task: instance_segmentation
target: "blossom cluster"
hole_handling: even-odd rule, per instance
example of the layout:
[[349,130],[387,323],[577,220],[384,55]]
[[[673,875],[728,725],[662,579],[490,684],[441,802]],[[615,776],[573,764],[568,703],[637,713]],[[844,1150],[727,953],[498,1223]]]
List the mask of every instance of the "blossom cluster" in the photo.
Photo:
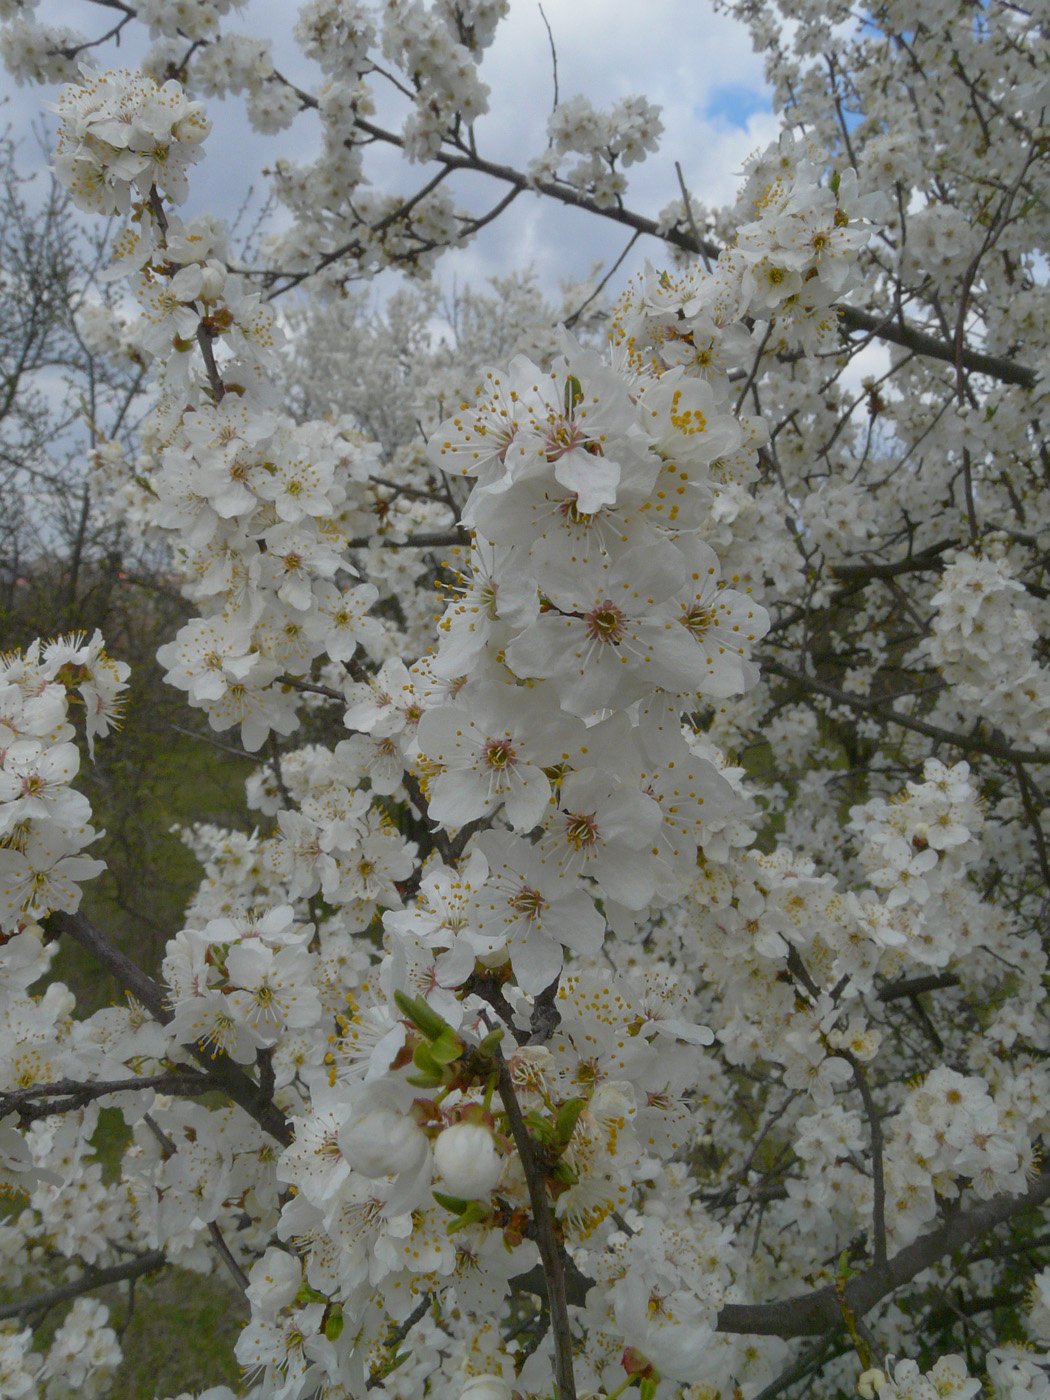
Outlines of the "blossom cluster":
[[80,754],[74,740],[76,728],[69,718],[71,707],[82,706],[84,731],[90,746],[119,722],[129,666],[108,657],[99,632],[90,641],[84,636],[71,636],[44,644],[36,641],[25,653],[0,657],[0,930],[9,933],[56,910],[75,911],[80,901],[79,882],[100,873],[104,864],[82,853],[96,838],[88,799],[71,785],[79,772]]
[[990,723],[1017,742],[1045,746],[1050,740],[1050,675],[1036,653],[1041,631],[1036,602],[1011,569],[1009,560],[994,543],[980,556],[961,551],[947,564],[931,603],[934,610],[931,634],[924,645],[928,655],[952,686],[953,702],[987,716]]
[[188,191],[186,168],[201,158],[201,145],[209,130],[201,104],[189,101],[181,85],[172,80],[159,87],[149,76],[127,72],[86,74],[84,83],[64,87],[56,109],[60,124],[55,153],[55,172],[80,208],[101,214],[128,213],[133,191],[145,197],[154,186],[175,203],[183,203]]
[[97,1300],[78,1297],[57,1330],[46,1355],[30,1350],[34,1332],[30,1328],[0,1332],[0,1387],[13,1400],[65,1400],[80,1395],[94,1400],[103,1394],[122,1358],[116,1332],[108,1325],[109,1309]]
[[[222,226],[175,213],[208,125],[176,82],[89,72],[62,96],[59,173],[83,208],[127,214],[109,273],[129,278],[138,318],[81,317],[94,341],[150,361],[160,399],[133,464],[111,443],[97,453],[127,517],[168,540],[192,617],[159,653],[168,680],[249,751],[270,750],[246,789],[261,826],[250,834],[201,825],[182,832],[206,873],[145,999],[78,1019],[66,987],[29,995],[54,956],[38,926],[51,910],[76,910],[91,837],[67,707],[84,700],[88,743],[114,720],[126,673],[93,639],[53,642],[4,661],[0,865],[7,887],[0,966],[6,1007],[0,1163],[26,1206],[0,1224],[2,1280],[152,1257],[206,1272],[221,1257],[252,1310],[235,1353],[258,1400],[378,1394],[544,1399],[563,1387],[566,1349],[583,1393],[681,1400],[762,1393],[791,1363],[775,1327],[730,1330],[735,1312],[827,1295],[850,1328],[848,1259],[885,1260],[930,1238],[943,1214],[1040,1201],[1039,1151],[1050,1126],[1045,953],[1020,845],[1039,840],[1042,795],[1021,770],[1018,805],[975,729],[954,766],[918,747],[975,706],[1026,746],[1042,734],[1041,584],[1026,587],[1012,536],[951,552],[912,523],[929,487],[878,438],[887,416],[903,436],[927,410],[839,382],[839,306],[856,292],[885,189],[912,175],[908,151],[875,137],[853,171],[790,134],[748,163],[744,192],[709,266],[648,271],[613,309],[604,346],[561,332],[551,355],[519,353],[460,382],[446,363],[427,444],[390,455],[347,416],[300,423],[280,409],[277,316],[230,264]],[[274,131],[315,102],[323,156],[275,171],[294,226],[268,250],[288,276],[334,262],[349,227],[363,267],[404,260],[417,269],[466,227],[439,182],[409,202],[362,189],[380,49],[411,109],[396,139],[411,161],[474,150],[471,126],[489,101],[477,64],[507,6],[500,0],[306,4],[295,34],[325,76],[316,99],[285,81],[264,44],[217,32],[227,4],[138,6],[157,43],[146,63],[158,76],[192,44],[197,91],[246,91],[254,124]],[[531,180],[605,209],[623,198],[623,170],[656,145],[657,109],[628,98],[603,115],[579,98],[557,106]],[[100,1390],[117,1353],[104,1315],[75,1304],[46,1359],[26,1329],[2,1334],[3,1386],[14,1396]],[[958,1356],[870,1365],[871,1343],[857,1331],[861,1396],[974,1396],[978,1385]],[[932,458],[943,497],[990,490],[997,417],[960,409]],[[904,278],[965,276],[974,244],[953,216],[924,209],[897,263]],[[912,718],[911,697],[862,708],[877,683],[933,663],[944,683],[928,722]],[[1040,1360],[994,1346],[985,1361],[993,1393],[1034,1399],[1048,1388]],[[435,634],[413,527],[453,551]],[[101,1107],[120,1111],[131,1140],[112,1183],[93,1148]],[[757,662],[800,632],[805,641],[777,696]],[[897,1356],[910,1319],[891,1303],[873,1324]],[[1047,1341],[1043,1280],[1029,1304],[1030,1335]],[[1020,455],[1033,426],[1003,411],[1009,450]],[[897,606],[897,580],[915,572],[920,606]],[[893,476],[906,531],[880,517]],[[843,430],[855,392],[868,415],[867,434]],[[886,565],[866,557],[907,535],[909,554]],[[904,738],[874,754],[874,735],[899,719]],[[851,470],[824,473],[840,431]],[[306,714],[315,743],[282,747]],[[894,598],[890,618],[864,590],[874,581]],[[974,1283],[995,1277],[986,1259],[965,1260]],[[963,1265],[932,1257],[938,1283]]]

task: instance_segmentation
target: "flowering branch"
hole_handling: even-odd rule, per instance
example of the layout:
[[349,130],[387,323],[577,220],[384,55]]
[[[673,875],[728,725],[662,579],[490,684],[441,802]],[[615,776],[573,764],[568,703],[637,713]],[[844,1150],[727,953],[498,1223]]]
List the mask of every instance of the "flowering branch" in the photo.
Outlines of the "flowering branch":
[[1011,763],[1050,763],[1050,750],[1035,749],[1017,750],[992,736],[982,738],[960,734],[901,713],[892,708],[892,696],[883,703],[871,702],[767,658],[763,658],[763,668],[769,673],[777,675],[809,691],[826,696],[837,703],[873,717],[883,723],[891,723],[940,742],[948,743],[966,753],[979,753]]
[[[938,1260],[1003,1223],[1050,1200],[1050,1171],[1040,1174],[1023,1195],[1000,1195],[967,1211],[959,1211],[945,1225],[918,1238],[883,1265],[870,1268],[849,1279],[845,1287],[845,1300],[853,1314],[861,1318],[888,1294],[907,1283]],[[773,1304],[728,1304],[719,1312],[718,1331],[776,1336],[786,1339],[835,1333],[845,1327],[837,1287],[835,1283]]]
[[[168,1024],[173,1014],[163,1005],[156,984],[106,938],[84,914],[57,911],[50,916],[49,925],[56,933],[68,935],[84,947],[162,1024]],[[285,1118],[269,1096],[226,1056],[192,1045],[189,1049],[215,1087],[222,1089],[267,1132],[285,1146],[292,1142],[292,1134]]]

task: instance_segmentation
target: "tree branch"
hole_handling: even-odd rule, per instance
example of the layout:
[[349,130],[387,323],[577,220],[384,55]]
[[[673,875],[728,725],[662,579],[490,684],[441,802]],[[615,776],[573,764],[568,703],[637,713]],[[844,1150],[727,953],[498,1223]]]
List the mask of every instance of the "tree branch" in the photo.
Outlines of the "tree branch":
[[[1050,1199],[1050,1170],[1039,1175],[1024,1195],[1001,1195],[981,1204],[968,1212],[959,1212],[942,1227],[920,1237],[883,1265],[876,1265],[847,1281],[844,1298],[851,1312],[859,1317],[867,1313],[883,1298],[950,1253],[1023,1212],[1038,1207]],[[811,1292],[772,1303],[745,1305],[731,1304],[721,1309],[716,1329],[723,1332],[779,1336],[783,1338],[824,1335],[841,1330],[845,1324],[836,1285],[832,1283]]]
[[861,1097],[869,1127],[873,1189],[872,1226],[874,1239],[873,1246],[873,1262],[876,1269],[885,1267],[887,1260],[887,1235],[885,1219],[885,1183],[883,1153],[883,1137],[878,1110],[873,1098],[862,1063],[853,1053],[847,1050],[838,1050],[839,1054],[850,1064],[856,1085]]
[[762,670],[800,685],[804,689],[826,696],[837,703],[870,716],[882,723],[892,723],[937,741],[949,744],[965,752],[982,754],[1014,764],[1019,762],[1050,763],[1050,750],[1016,750],[994,737],[982,738],[960,734],[899,713],[892,708],[894,696],[887,696],[880,705],[864,699],[794,670],[771,659],[763,658],[760,663]]
[[[24,1122],[77,1109],[96,1099],[117,1093],[153,1090],[159,1093],[190,1097],[205,1093],[215,1087],[206,1076],[190,1071],[147,1076],[137,1076],[124,1079],[82,1083],[71,1079],[0,1093],[0,1119],[16,1111]],[[34,1099],[53,1099],[48,1104],[34,1104]]]
[[524,1121],[505,1059],[497,1045],[495,1053],[499,1074],[498,1088],[526,1179],[541,1258],[553,1333],[558,1400],[576,1400],[576,1395],[564,1264],[554,1228],[554,1221],[542,1171],[536,1159],[530,1134]]
[[167,1261],[164,1251],[157,1250],[105,1269],[90,1269],[77,1279],[34,1296],[0,1306],[0,1320],[27,1315],[81,1295],[86,1292],[128,1279],[136,1278],[164,1267]]
[[[166,1007],[156,984],[102,934],[82,912],[71,914],[57,910],[49,916],[45,925],[52,934],[66,934],[92,954],[120,983],[137,998],[156,1020],[165,1025],[172,1019],[172,1014]],[[185,1047],[198,1062],[216,1089],[220,1088],[267,1132],[284,1146],[290,1145],[293,1135],[284,1116],[261,1087],[224,1053],[212,1054],[196,1044]]]

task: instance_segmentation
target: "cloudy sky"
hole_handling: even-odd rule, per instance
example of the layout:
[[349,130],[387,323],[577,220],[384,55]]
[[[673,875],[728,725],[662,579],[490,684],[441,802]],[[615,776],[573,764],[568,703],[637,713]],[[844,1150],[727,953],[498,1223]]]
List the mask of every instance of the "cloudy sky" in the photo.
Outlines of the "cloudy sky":
[[[651,0],[643,7],[638,0],[544,0],[557,52],[560,98],[583,93],[599,108],[639,92],[661,106],[665,132],[659,153],[629,170],[628,206],[652,216],[679,194],[674,162],[680,160],[688,185],[700,202],[713,207],[732,198],[743,159],[776,135],[760,58],[754,55],[744,26],[715,12],[707,0]],[[551,291],[562,277],[585,277],[599,259],[607,266],[620,254],[629,234],[576,211],[554,207],[548,199],[523,197],[468,249],[445,258],[441,281],[463,285],[531,264]],[[478,147],[489,158],[522,167],[546,145],[545,125],[553,97],[550,43],[537,0],[511,0],[510,11],[480,69],[491,90],[490,112],[477,126]],[[188,211],[207,209],[233,217],[252,185],[261,188],[258,172],[278,157],[306,161],[316,147],[316,124],[306,115],[281,135],[263,137],[251,132],[237,99],[208,105],[213,124],[205,163],[193,170]],[[225,22],[228,28],[272,38],[278,67],[304,86],[316,89],[318,72],[298,54],[291,33],[298,6],[291,0],[251,0]],[[42,0],[40,19],[65,24],[93,37],[111,25],[115,12],[84,0]],[[51,93],[21,88],[5,109],[17,130],[25,127]],[[137,35],[119,49],[96,50],[100,66],[132,65],[143,44]],[[456,196],[473,208],[482,209],[492,193],[465,176]],[[611,289],[647,256],[659,258],[658,244],[641,239]],[[378,185],[396,180],[401,188],[410,187],[392,159],[373,176]]]

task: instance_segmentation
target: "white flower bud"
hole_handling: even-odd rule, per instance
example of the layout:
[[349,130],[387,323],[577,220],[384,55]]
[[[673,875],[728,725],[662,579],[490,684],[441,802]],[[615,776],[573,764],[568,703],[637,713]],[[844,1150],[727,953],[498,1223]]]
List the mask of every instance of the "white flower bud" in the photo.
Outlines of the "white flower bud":
[[873,1400],[878,1391],[887,1384],[887,1377],[885,1372],[877,1368],[872,1368],[863,1372],[856,1383],[857,1393],[865,1400]]
[[480,1124],[463,1122],[445,1129],[438,1137],[434,1147],[434,1161],[448,1194],[464,1200],[475,1200],[487,1195],[496,1185],[502,1173],[503,1160],[490,1130]]
[[200,298],[208,302],[216,302],[222,293],[226,279],[226,270],[214,260],[210,260],[202,269]]
[[460,1400],[511,1400],[512,1393],[510,1385],[500,1376],[493,1374],[484,1374],[470,1379],[461,1392]]
[[413,1119],[404,1113],[392,1108],[377,1106],[356,1114],[345,1123],[339,1134],[340,1151],[353,1169],[372,1179],[397,1175],[418,1165],[427,1149],[427,1139]]

